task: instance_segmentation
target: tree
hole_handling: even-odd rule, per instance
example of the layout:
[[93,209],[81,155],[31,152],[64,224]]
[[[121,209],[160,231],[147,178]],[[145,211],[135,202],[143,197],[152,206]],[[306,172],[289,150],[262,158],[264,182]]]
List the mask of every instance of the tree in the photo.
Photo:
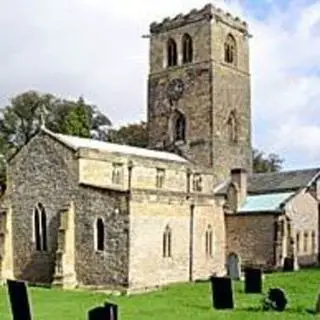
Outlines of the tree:
[[121,144],[125,144],[138,147],[146,148],[148,144],[148,134],[147,125],[144,121],[139,123],[135,123],[120,127],[119,129],[111,129],[108,134],[107,140],[110,142]]
[[280,171],[282,169],[282,165],[284,161],[284,160],[280,158],[277,154],[273,153],[268,154],[270,155],[265,155],[265,153],[254,148],[253,153],[253,170],[255,173],[276,172]]
[[10,104],[1,110],[2,116],[0,120],[0,147],[1,149],[1,138],[6,146],[3,146],[6,151],[0,149],[0,153],[11,154],[16,152],[32,138],[38,131],[40,127],[40,120],[45,108],[46,114],[45,113],[46,126],[54,132],[85,137],[93,137],[97,139],[101,139],[106,135],[104,126],[111,126],[111,121],[99,111],[97,107],[86,103],[81,96],[77,101],[63,100],[59,99],[50,94],[43,94],[33,91],[29,91],[12,98]]
[[106,139],[106,131],[105,127],[109,127],[112,124],[108,117],[101,113],[97,107],[86,103],[81,96],[77,101],[61,100],[50,94],[44,94],[34,91],[29,91],[18,95],[10,100],[10,104],[4,108],[0,110],[2,116],[0,120],[0,184],[5,184],[5,159],[10,157],[20,150],[22,146],[28,143],[39,131],[42,117],[45,117],[46,127],[54,132],[85,137],[92,137],[96,139]]

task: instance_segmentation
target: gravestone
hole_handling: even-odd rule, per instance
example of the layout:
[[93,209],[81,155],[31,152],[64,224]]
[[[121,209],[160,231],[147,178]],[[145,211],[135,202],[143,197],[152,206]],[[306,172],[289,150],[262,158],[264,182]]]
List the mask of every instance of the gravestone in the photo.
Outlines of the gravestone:
[[210,279],[211,282],[212,292],[213,307],[216,309],[233,309],[234,307],[233,296],[232,286],[232,282],[230,278],[228,277],[218,277],[212,276]]
[[288,301],[287,300],[284,290],[283,290],[279,288],[273,288],[269,290],[267,298],[264,301],[264,305],[263,309],[265,310],[269,310],[271,309],[277,311],[284,311]]
[[245,293],[262,293],[262,273],[261,269],[253,268],[246,268],[245,271]]
[[233,253],[230,253],[227,259],[227,266],[228,276],[233,280],[239,280],[241,276],[241,271],[240,260],[237,254]]
[[102,307],[97,307],[93,309],[91,309],[88,313],[88,320],[118,320],[118,306],[114,304],[108,303],[104,303],[106,304]]
[[294,259],[292,258],[286,257],[284,260],[283,271],[285,272],[289,272],[294,271]]
[[31,316],[29,303],[27,290],[25,282],[11,280],[7,280],[7,283],[10,301],[12,313],[12,319],[15,320],[31,320],[32,318]]

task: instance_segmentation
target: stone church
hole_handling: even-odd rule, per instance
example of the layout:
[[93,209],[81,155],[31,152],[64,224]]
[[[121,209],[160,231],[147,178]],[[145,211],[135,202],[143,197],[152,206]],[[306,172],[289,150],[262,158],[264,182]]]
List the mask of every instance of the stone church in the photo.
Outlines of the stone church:
[[150,64],[148,80],[148,102],[147,117],[149,137],[149,148],[145,149],[53,133],[43,125],[38,134],[7,163],[7,189],[1,203],[0,222],[0,279],[22,279],[31,283],[55,285],[67,288],[84,287],[130,291],[144,290],[168,283],[193,281],[208,278],[211,274],[224,275],[230,272],[231,261],[236,261],[246,265],[257,265],[270,269],[281,268],[286,257],[293,258],[295,267],[318,263],[320,178],[320,169],[312,169],[278,173],[252,174],[251,117],[249,54],[249,35],[247,23],[210,5],[150,25]]

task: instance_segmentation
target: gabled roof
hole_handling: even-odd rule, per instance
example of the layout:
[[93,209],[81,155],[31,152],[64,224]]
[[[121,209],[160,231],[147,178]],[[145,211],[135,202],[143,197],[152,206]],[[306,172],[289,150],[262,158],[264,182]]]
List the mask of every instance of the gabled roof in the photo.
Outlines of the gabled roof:
[[172,153],[152,150],[144,148],[140,148],[131,146],[112,143],[96,140],[61,134],[54,133],[49,130],[45,128],[41,128],[41,130],[53,138],[59,141],[63,144],[76,151],[80,149],[90,149],[110,152],[111,153],[116,153],[136,156],[140,157],[151,158],[166,161],[172,161],[182,163],[188,163],[188,161],[182,157]]
[[[253,174],[248,176],[248,194],[262,194],[278,192],[285,192],[296,191],[302,188],[306,187],[318,176],[320,176],[320,168],[314,168],[310,169],[306,169],[290,171],[276,172]],[[226,194],[230,179],[216,188],[216,194]]]
[[245,201],[242,207],[237,211],[238,213],[263,212],[277,212],[281,210],[281,205],[287,200],[295,194],[295,192],[287,192],[285,193],[276,193],[257,195],[248,196]]

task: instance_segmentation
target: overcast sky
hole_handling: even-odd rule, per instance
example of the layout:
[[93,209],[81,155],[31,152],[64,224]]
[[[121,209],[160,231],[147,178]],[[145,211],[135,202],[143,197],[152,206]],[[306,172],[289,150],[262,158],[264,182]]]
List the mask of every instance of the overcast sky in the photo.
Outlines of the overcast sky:
[[[0,13],[0,105],[6,105],[10,97],[27,90],[35,90],[52,93],[67,98],[75,98],[82,95],[90,102],[97,105],[117,125],[145,120],[146,114],[146,83],[148,68],[148,41],[140,36],[148,33],[149,23],[167,16],[174,16],[181,12],[186,12],[195,7],[200,8],[208,2],[200,0],[164,0],[160,1],[148,0],[57,0],[53,1],[35,0],[9,0],[3,1]],[[267,152],[276,152],[286,160],[285,165],[287,169],[320,166],[320,1],[302,0],[254,0],[224,1],[212,2],[249,22],[251,32],[254,36],[251,40],[252,103],[253,121],[253,145]]]

